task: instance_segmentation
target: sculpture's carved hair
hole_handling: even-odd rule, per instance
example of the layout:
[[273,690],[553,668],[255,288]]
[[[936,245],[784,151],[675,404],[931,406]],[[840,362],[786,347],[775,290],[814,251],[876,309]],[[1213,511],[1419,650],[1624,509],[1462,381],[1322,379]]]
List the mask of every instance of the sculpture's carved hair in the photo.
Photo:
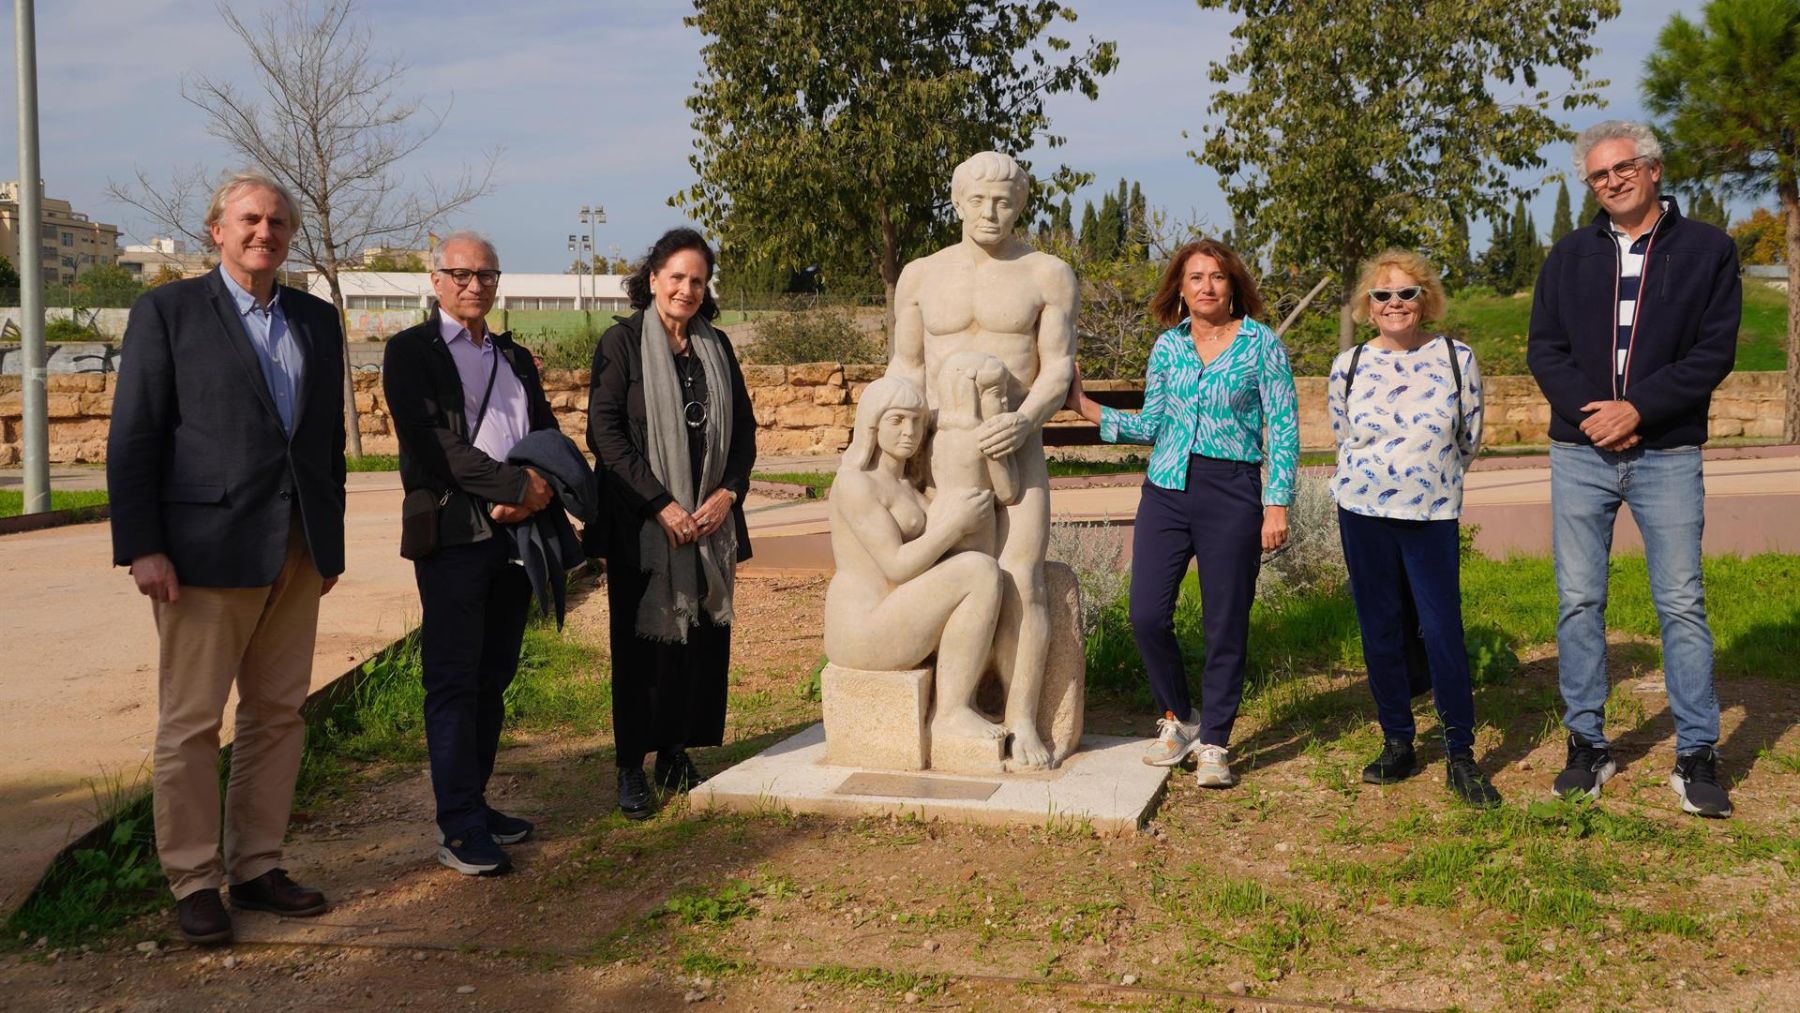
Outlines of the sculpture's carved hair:
[[851,443],[845,453],[841,469],[873,470],[879,451],[877,429],[883,413],[896,408],[927,412],[927,405],[924,393],[917,384],[906,378],[893,375],[886,375],[870,383],[858,401]]
[[953,172],[951,186],[953,203],[960,204],[968,186],[980,182],[1003,181],[1010,183],[1015,205],[1022,208],[1029,192],[1030,178],[1022,166],[1009,156],[999,152],[987,151],[972,156],[958,165]]

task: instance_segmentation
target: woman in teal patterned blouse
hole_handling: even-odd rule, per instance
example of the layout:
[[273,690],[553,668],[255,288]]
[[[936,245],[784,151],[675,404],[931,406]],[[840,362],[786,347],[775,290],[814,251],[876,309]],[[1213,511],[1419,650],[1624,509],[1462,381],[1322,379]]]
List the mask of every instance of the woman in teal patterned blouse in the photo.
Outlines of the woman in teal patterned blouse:
[[[1162,717],[1147,763],[1169,767],[1198,752],[1197,783],[1208,788],[1233,785],[1227,746],[1242,695],[1249,615],[1262,554],[1284,546],[1298,455],[1298,426],[1294,383],[1285,346],[1258,318],[1265,309],[1255,283],[1240,259],[1226,245],[1210,239],[1185,244],[1171,259],[1150,309],[1165,331],[1158,337],[1149,360],[1143,410],[1135,414],[1099,405],[1085,395],[1077,375],[1066,405],[1100,426],[1102,439],[1153,445],[1134,528],[1129,619]],[[1197,565],[1207,646],[1199,710],[1193,707],[1172,620],[1179,587],[1191,559]]]

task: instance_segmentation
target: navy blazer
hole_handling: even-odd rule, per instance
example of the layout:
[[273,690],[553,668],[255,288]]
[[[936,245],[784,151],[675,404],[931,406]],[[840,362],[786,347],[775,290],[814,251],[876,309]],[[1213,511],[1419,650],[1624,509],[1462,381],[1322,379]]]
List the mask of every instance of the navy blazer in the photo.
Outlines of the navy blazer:
[[292,514],[298,505],[308,550],[321,575],[332,578],[344,570],[345,446],[343,337],[338,315],[329,303],[293,288],[277,286],[279,305],[303,355],[303,374],[292,437],[285,431],[233,298],[216,270],[203,276],[161,285],[140,296],[132,307],[123,339],[108,442],[107,471],[115,566],[155,552],[171,556],[179,583],[207,587],[261,587],[273,584],[286,559]]

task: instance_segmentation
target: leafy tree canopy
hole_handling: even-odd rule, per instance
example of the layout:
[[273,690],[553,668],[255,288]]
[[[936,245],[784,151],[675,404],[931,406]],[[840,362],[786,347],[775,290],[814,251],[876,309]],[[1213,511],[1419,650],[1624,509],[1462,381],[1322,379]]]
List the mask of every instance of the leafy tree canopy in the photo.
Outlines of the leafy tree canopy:
[[[1057,21],[1074,22],[1075,11],[1053,0],[911,0],[903,3],[870,3],[865,0],[695,0],[695,13],[685,21],[705,35],[702,72],[688,101],[697,137],[691,161],[700,182],[671,198],[719,236],[725,255],[827,265],[850,251],[884,286],[890,298],[904,260],[950,235],[949,169],[973,153],[993,149],[1017,155],[1039,140],[1057,148],[1063,139],[1049,132],[1044,97],[1071,90],[1096,98],[1099,80],[1116,66],[1115,44],[1089,38],[1084,48],[1048,32]],[[1065,168],[1038,184],[1038,198],[1084,181]]]
[[[1458,212],[1498,217],[1519,190],[1508,181],[1512,170],[1543,168],[1542,147],[1567,133],[1550,112],[1598,104],[1597,86],[1586,69],[1596,50],[1589,40],[1598,23],[1619,13],[1617,0],[1197,0],[1202,8],[1225,8],[1245,17],[1232,34],[1237,43],[1228,59],[1211,67],[1211,80],[1220,87],[1208,109],[1214,122],[1194,156],[1226,179],[1231,209],[1247,240],[1278,264],[1340,278],[1340,346],[1353,335],[1348,302],[1359,260],[1390,245],[1421,247],[1439,255]],[[1544,70],[1557,70],[1571,81],[1566,91],[1552,92],[1539,78]]]

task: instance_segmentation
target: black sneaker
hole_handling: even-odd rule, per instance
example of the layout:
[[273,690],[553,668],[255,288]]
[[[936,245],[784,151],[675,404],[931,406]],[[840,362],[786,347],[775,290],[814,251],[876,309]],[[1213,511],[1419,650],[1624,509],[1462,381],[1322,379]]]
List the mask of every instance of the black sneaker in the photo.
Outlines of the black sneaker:
[[1419,773],[1419,767],[1413,743],[1409,740],[1386,739],[1380,756],[1362,769],[1362,782],[1373,784],[1394,784]]
[[214,945],[229,942],[233,936],[232,920],[223,903],[218,888],[204,888],[179,899],[176,906],[179,930],[188,943],[199,945]]
[[1477,765],[1471,756],[1459,755],[1448,758],[1446,772],[1446,786],[1461,801],[1471,806],[1485,809],[1500,806],[1501,796]]
[[509,858],[484,825],[442,840],[437,856],[440,863],[465,875],[478,876],[496,876],[510,871],[512,866]]
[[1602,785],[1617,773],[1617,766],[1607,746],[1594,744],[1571,732],[1567,742],[1567,757],[1565,767],[1555,778],[1553,790],[1558,797],[1580,792],[1595,800],[1600,797]]
[[1670,778],[1670,785],[1681,798],[1683,811],[1709,818],[1724,818],[1731,815],[1732,808],[1728,793],[1720,784],[1717,777],[1718,754],[1712,747],[1702,747],[1688,753],[1679,755]]
[[674,794],[684,792],[702,783],[706,779],[699,772],[683,747],[665,753],[659,751],[654,766],[654,775],[657,786],[666,793]]
[[524,840],[534,831],[534,824],[524,819],[508,815],[491,808],[487,810],[486,827],[497,844],[506,845],[514,844]]
[[623,815],[630,820],[641,820],[649,817],[654,811],[654,799],[642,767],[621,767],[618,772],[618,804]]

